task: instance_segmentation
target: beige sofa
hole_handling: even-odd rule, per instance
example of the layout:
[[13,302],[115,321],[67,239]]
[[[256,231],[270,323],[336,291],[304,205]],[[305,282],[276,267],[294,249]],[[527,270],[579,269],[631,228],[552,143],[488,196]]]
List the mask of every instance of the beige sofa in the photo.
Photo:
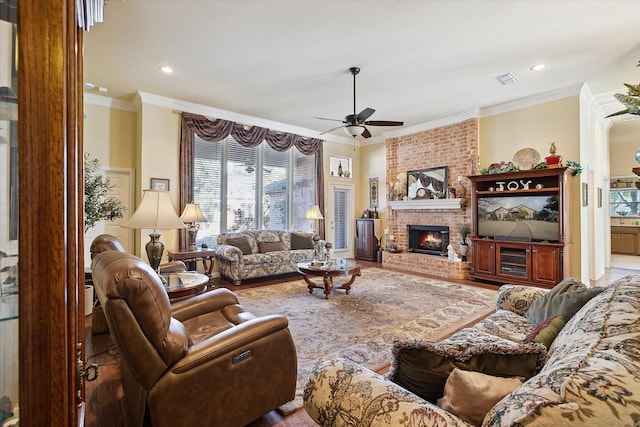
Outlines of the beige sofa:
[[[547,351],[544,344],[524,343],[529,338],[542,336],[558,318],[536,329],[527,317],[535,312],[530,307],[548,291],[529,287],[503,285],[499,290],[496,313],[440,343],[421,341],[394,343],[392,364],[389,373],[384,377],[346,360],[335,359],[321,362],[310,375],[304,392],[305,408],[311,417],[322,426],[423,426],[465,426],[472,425],[499,426],[557,426],[574,425],[605,426],[638,426],[640,418],[640,275],[632,275],[614,282],[583,305],[561,328]],[[514,374],[523,362],[537,365],[532,376],[524,375],[501,396],[495,397],[474,421],[468,413],[483,403],[496,388],[490,385]],[[444,396],[438,400],[429,388],[438,380],[441,388],[434,394]],[[445,364],[437,364],[444,359],[455,360],[455,371]],[[493,353],[482,367],[480,353]],[[466,383],[459,382],[460,373],[474,380]],[[485,376],[472,371],[504,371]],[[482,381],[474,383],[480,375]]]
[[248,279],[296,272],[295,263],[312,260],[314,255],[312,233],[262,230],[235,233],[224,233],[219,235],[216,253],[217,268],[221,275],[235,285],[240,285],[243,280]]

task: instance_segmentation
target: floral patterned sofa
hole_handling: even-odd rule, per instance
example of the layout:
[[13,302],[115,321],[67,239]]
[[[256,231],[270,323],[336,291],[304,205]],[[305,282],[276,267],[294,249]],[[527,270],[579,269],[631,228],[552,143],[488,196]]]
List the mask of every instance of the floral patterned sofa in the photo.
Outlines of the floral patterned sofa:
[[295,263],[312,260],[314,255],[312,233],[261,230],[232,233],[223,233],[218,236],[218,246],[216,250],[216,257],[217,267],[222,277],[226,278],[235,285],[240,285],[242,281],[246,279],[290,273],[296,271]]
[[[339,359],[324,361],[317,365],[305,385],[304,398],[305,410],[320,426],[466,426],[473,425],[494,426],[554,426],[577,425],[602,426],[640,426],[640,275],[632,275],[615,281],[589,300],[562,326],[547,351],[538,352],[536,346],[545,348],[545,344],[523,343],[535,333],[541,334],[526,317],[531,306],[549,290],[503,284],[498,293],[496,312],[470,328],[464,329],[441,343],[421,341],[394,343],[392,364],[389,373],[384,377],[350,361]],[[408,358],[405,353],[412,349],[421,352],[439,345],[439,351],[448,356],[457,353],[469,356],[468,349],[482,347],[495,353],[537,352],[542,359],[537,361],[534,375],[523,379],[489,406],[480,418],[473,422],[422,398],[396,383],[421,391],[421,382],[412,383],[409,379],[417,377],[428,383],[440,374],[434,371],[421,377],[424,365],[414,364],[411,370],[401,366]],[[482,400],[492,389],[486,388],[461,400],[463,411]],[[454,391],[449,388],[449,376],[443,394]],[[466,364],[472,360],[467,357],[460,357]],[[405,378],[398,374],[404,370]],[[436,403],[442,404],[444,397]]]

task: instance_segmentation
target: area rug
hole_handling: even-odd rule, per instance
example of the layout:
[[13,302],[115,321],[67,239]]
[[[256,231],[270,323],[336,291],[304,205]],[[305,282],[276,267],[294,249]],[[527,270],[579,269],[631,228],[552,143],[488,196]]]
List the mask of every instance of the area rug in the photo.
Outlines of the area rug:
[[490,313],[495,307],[496,291],[376,268],[362,269],[361,277],[356,278],[349,295],[340,290],[334,291],[328,300],[324,298],[323,290],[317,289],[310,295],[304,281],[298,280],[273,285],[234,291],[242,305],[258,316],[280,313],[288,317],[290,330],[297,350],[298,374],[295,400],[282,406],[279,411],[285,415],[301,408],[303,387],[310,371],[318,362],[337,357],[349,359],[376,371],[390,364],[393,338],[439,340],[456,325],[463,325]]

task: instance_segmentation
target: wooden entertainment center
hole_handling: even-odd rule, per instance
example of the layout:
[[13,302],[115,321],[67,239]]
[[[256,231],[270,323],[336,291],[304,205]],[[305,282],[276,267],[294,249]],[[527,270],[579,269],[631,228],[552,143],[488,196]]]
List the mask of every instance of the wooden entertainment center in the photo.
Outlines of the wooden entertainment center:
[[[551,288],[570,274],[571,226],[571,201],[569,177],[576,172],[571,168],[559,167],[505,173],[469,176],[472,184],[471,199],[473,226],[473,248],[470,278],[495,282],[519,284]],[[536,209],[532,206],[545,203],[544,207]]]

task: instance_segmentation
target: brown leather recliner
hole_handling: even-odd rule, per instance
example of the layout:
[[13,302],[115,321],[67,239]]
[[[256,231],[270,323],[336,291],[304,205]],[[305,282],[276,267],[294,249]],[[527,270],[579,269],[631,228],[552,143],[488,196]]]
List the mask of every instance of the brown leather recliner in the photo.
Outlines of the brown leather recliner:
[[[108,250],[114,250],[122,252],[126,252],[122,243],[116,236],[108,234],[101,234],[94,239],[90,248],[91,260],[99,253]],[[164,274],[186,271],[188,270],[184,262],[180,261],[171,261],[159,265],[159,273]]]
[[171,304],[158,276],[147,263],[133,255],[112,250],[97,253],[92,262],[93,280],[97,295],[102,305],[112,338],[121,356],[121,365],[126,424],[130,426],[243,426],[294,398],[296,383],[297,364],[295,347],[289,331],[287,319],[282,314],[257,317],[243,308],[230,290],[222,288],[200,294]]

